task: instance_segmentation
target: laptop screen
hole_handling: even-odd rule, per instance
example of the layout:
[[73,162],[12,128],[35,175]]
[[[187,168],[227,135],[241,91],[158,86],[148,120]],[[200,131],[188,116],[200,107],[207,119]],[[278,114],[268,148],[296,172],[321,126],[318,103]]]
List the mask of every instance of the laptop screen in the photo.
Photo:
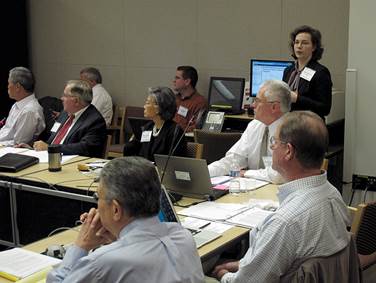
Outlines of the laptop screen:
[[168,195],[168,193],[166,189],[162,186],[160,201],[160,210],[158,216],[161,222],[179,222],[179,220],[176,214],[172,203]]

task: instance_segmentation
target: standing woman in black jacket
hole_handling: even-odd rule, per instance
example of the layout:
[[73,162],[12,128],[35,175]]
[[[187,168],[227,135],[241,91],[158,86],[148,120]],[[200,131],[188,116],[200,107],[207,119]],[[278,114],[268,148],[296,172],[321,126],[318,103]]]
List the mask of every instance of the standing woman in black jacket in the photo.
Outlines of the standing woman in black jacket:
[[322,118],[330,113],[332,98],[332,85],[331,76],[329,70],[318,62],[321,58],[324,50],[321,43],[321,32],[309,26],[300,26],[293,31],[290,35],[290,47],[292,52],[292,56],[295,60],[295,64],[285,69],[283,77],[283,80],[290,85],[292,102],[291,111],[298,110],[309,110],[316,113]]
[[149,94],[145,102],[144,109],[144,117],[152,120],[143,127],[141,137],[135,137],[129,142],[125,144],[124,151],[124,156],[136,155],[141,156],[151,161],[154,161],[154,154],[162,154],[167,155],[175,148],[173,155],[182,156],[186,155],[186,148],[187,146],[183,131],[172,119],[174,118],[176,111],[176,100],[175,95],[171,89],[167,87],[158,87],[149,89]]

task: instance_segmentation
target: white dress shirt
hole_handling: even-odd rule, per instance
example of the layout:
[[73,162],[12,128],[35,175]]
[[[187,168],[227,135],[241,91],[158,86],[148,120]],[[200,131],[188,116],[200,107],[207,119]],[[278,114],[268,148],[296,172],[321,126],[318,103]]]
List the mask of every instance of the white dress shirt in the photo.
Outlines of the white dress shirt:
[[276,212],[268,217],[260,224],[250,232],[249,248],[244,257],[240,260],[238,273],[227,273],[221,278],[221,283],[279,282],[281,276],[296,269],[303,261],[311,257],[328,256],[333,255],[347,246],[350,240],[350,235],[346,229],[350,224],[347,207],[337,189],[327,181],[326,171],[320,175],[299,179],[280,186],[278,195],[280,206]]
[[[252,120],[248,125],[238,142],[233,145],[223,158],[208,165],[210,175],[211,177],[225,175],[229,173],[231,166],[235,163],[238,168],[246,168],[251,169],[246,172],[245,177],[250,177],[276,183],[283,183],[284,181],[282,177],[268,165],[265,169],[259,169],[259,162],[260,158],[261,144],[266,125],[258,120]],[[269,143],[269,138],[274,135],[283,118],[283,116],[278,119],[268,126],[269,130],[269,133],[267,149],[267,156],[271,156],[272,154]]]
[[92,103],[102,115],[106,122],[107,126],[111,124],[113,113],[113,108],[112,99],[111,97],[104,87],[100,84],[96,84],[92,89],[93,94],[93,98]]
[[47,275],[47,282],[67,282],[71,283],[86,282],[105,282],[144,283],[148,282],[179,283],[204,283],[204,277],[200,259],[191,233],[177,223],[161,223],[157,216],[137,219],[123,228],[117,241],[99,248],[89,254],[77,246],[73,246],[69,248],[61,264]]
[[39,103],[34,94],[33,94],[26,97],[21,100],[14,103],[10,111],[5,124],[0,131],[0,144],[6,146],[12,146],[16,144],[25,143],[29,143],[33,142],[36,137],[43,131],[45,127],[45,123],[44,119],[43,110]]

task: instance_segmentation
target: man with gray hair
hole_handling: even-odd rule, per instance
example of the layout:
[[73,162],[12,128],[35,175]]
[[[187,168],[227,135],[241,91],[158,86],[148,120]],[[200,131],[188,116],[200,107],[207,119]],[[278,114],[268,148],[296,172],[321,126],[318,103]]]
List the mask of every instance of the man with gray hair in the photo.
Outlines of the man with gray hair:
[[31,71],[23,67],[15,67],[9,71],[8,86],[8,93],[10,98],[16,100],[11,109],[4,125],[0,131],[0,145],[8,146],[12,146],[23,143],[28,144],[33,142],[45,128],[45,124],[43,110],[34,94],[34,83],[35,85],[34,77]]
[[211,176],[227,175],[232,170],[237,170],[247,168],[247,171],[242,171],[241,175],[247,177],[270,181],[276,183],[282,183],[284,180],[278,173],[271,168],[271,156],[272,152],[268,146],[269,137],[274,135],[275,131],[282,121],[284,114],[290,111],[291,100],[290,95],[290,90],[288,86],[285,82],[278,80],[270,80],[265,82],[260,88],[256,98],[254,98],[253,105],[255,115],[254,120],[249,123],[245,131],[238,142],[233,145],[223,158],[208,165]]
[[97,68],[88,67],[80,70],[80,78],[88,82],[92,88],[93,98],[91,103],[93,104],[102,115],[106,122],[106,126],[110,126],[113,114],[113,105],[111,97],[102,84],[102,78],[101,74]]
[[93,157],[102,157],[106,139],[106,125],[102,116],[95,107],[91,104],[92,98],[92,90],[90,86],[86,81],[80,80],[71,80],[67,82],[62,98],[64,110],[59,116],[51,130],[51,135],[47,142],[40,141],[35,142],[33,146],[36,151],[47,150],[48,144],[61,144],[61,153],[69,155],[79,155]]
[[[199,256],[194,242],[190,232],[177,223],[160,222],[158,216],[160,205],[161,186],[157,172],[153,164],[142,157],[120,157],[112,160],[105,165],[100,174],[100,180],[97,192],[98,205],[97,209],[92,208],[89,212],[81,215],[82,226],[75,242],[68,250],[61,264],[47,275],[47,282],[125,282],[138,283],[152,282],[175,283],[204,283],[204,277]],[[116,239],[111,244],[100,246],[108,241],[108,239]],[[88,251],[99,248],[90,253]]]
[[[350,224],[347,207],[337,189],[327,181],[327,172],[320,169],[328,146],[328,131],[322,119],[315,113],[308,111],[295,111],[287,114],[273,135],[270,139],[270,146],[273,151],[273,168],[280,173],[287,182],[279,187],[278,195],[280,206],[276,212],[272,214],[250,232],[249,249],[243,258],[239,261],[228,262],[217,266],[212,274],[223,283],[264,282],[290,282],[290,274],[294,274],[298,266],[304,261],[310,258],[327,257],[347,248],[350,241],[350,235],[346,229]],[[337,274],[338,282],[344,282],[340,276],[346,277],[346,274]],[[342,258],[343,262],[348,263],[348,259]]]

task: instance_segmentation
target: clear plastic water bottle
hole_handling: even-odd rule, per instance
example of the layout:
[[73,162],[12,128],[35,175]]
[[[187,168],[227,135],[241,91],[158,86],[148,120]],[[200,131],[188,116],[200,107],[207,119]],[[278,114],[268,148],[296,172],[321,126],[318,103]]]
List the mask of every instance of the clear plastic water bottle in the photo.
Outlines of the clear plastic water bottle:
[[240,169],[239,165],[235,162],[232,162],[230,167],[229,176],[232,177],[239,177],[240,175]]

